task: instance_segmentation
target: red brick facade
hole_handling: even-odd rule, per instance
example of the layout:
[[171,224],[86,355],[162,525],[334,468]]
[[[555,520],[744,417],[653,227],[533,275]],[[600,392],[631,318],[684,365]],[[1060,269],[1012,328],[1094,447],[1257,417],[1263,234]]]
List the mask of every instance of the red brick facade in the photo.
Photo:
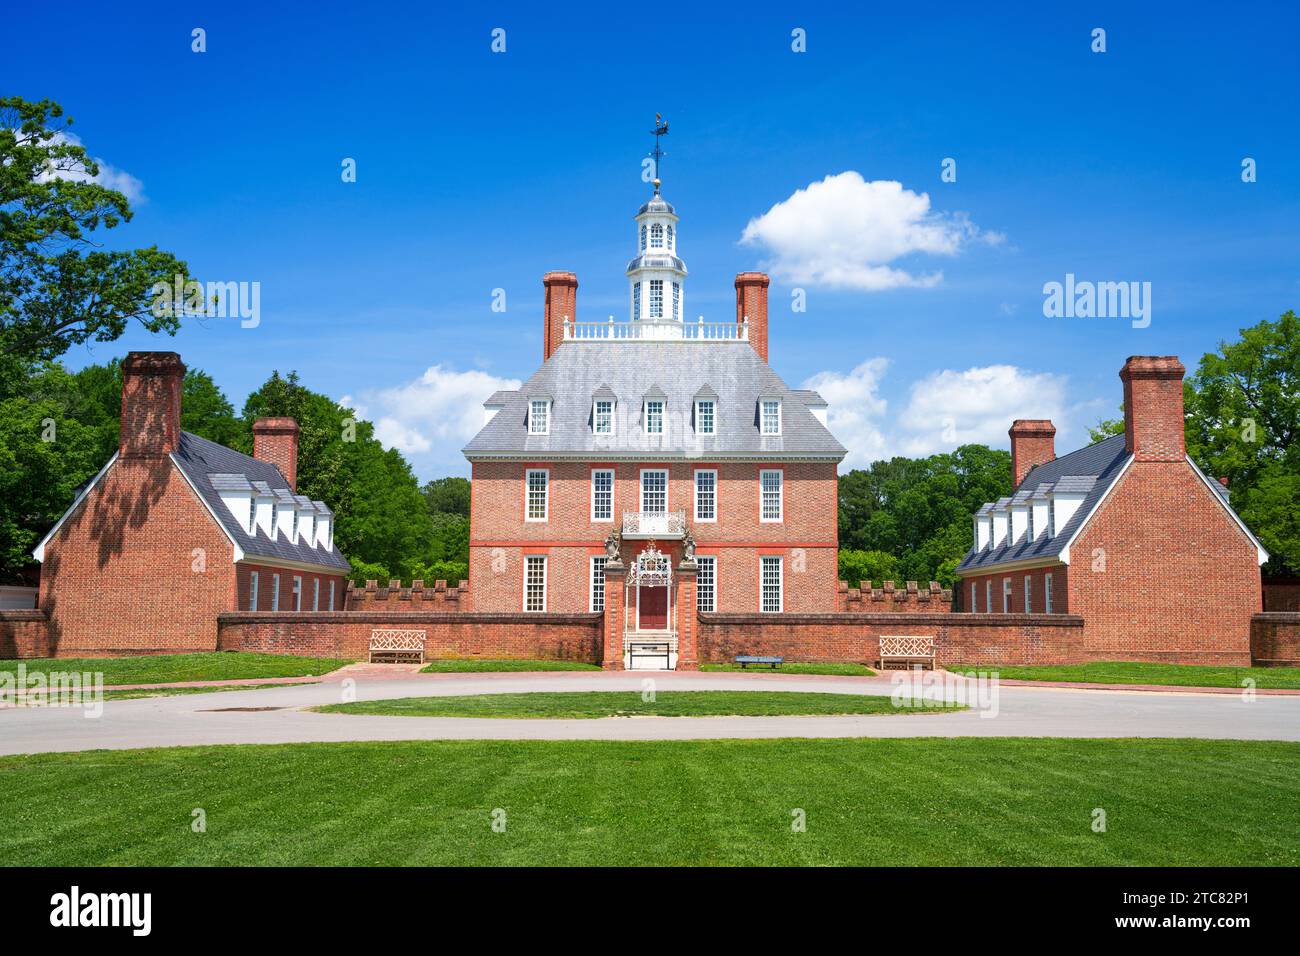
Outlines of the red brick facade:
[[1030,470],[1037,465],[1052,461],[1055,457],[1054,448],[1055,426],[1048,420],[1021,419],[1014,421],[1009,431],[1012,461],[1013,485],[1018,486]]
[[254,457],[276,466],[284,477],[291,492],[296,488],[299,426],[294,419],[282,417],[263,417],[254,422]]
[[547,359],[563,341],[565,319],[571,323],[577,321],[576,310],[576,294],[578,286],[577,276],[573,272],[553,271],[545,274],[543,281],[545,291],[543,343],[544,348],[543,361]]
[[[701,556],[716,557],[717,611],[746,612],[759,610],[759,556],[766,553],[784,558],[784,606],[787,611],[830,612],[838,608],[836,463],[678,462],[512,462],[474,461],[472,467],[470,574],[474,611],[522,611],[524,555],[541,554],[547,557],[547,611],[570,613],[590,610],[590,557],[604,555],[603,540],[617,526],[624,511],[639,511],[641,469],[655,468],[668,470],[668,511],[685,510]],[[766,469],[783,469],[783,520],[778,523],[759,521],[759,471]],[[524,521],[526,472],[538,468],[548,470],[548,515],[545,521]],[[693,521],[695,470],[717,471],[717,521]],[[591,472],[600,467],[614,470],[613,520],[591,520]],[[680,542],[660,541],[660,549],[681,560]]]
[[765,273],[747,272],[738,274],[735,278],[737,323],[748,323],[748,334],[751,345],[764,361],[768,361],[768,296],[769,278]]
[[937,582],[930,582],[927,588],[921,588],[916,581],[905,582],[904,588],[896,588],[894,581],[885,581],[880,588],[873,588],[871,581],[860,581],[858,587],[849,588],[848,582],[839,581],[837,610],[841,612],[873,613],[888,612],[943,613],[951,610],[953,591],[942,588]]
[[1300,612],[1257,613],[1252,619],[1251,640],[1251,654],[1253,663],[1262,666],[1300,666]]

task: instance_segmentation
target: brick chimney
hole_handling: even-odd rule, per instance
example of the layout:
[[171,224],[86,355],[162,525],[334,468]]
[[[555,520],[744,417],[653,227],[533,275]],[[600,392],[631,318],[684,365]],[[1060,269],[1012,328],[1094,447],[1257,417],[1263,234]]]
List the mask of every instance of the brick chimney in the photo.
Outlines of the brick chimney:
[[1182,382],[1186,370],[1176,356],[1130,356],[1119,374],[1124,386],[1124,415],[1126,450],[1135,455],[1137,461],[1181,461],[1185,458],[1184,437],[1184,414]]
[[737,275],[735,281],[736,296],[737,324],[748,322],[749,342],[765,363],[768,359],[768,288],[770,280],[766,274],[757,272],[745,272]]
[[1008,433],[1010,437],[1013,475],[1013,487],[1018,487],[1028,472],[1036,466],[1054,460],[1054,436],[1056,429],[1050,420],[1032,420],[1020,419],[1014,421]]
[[296,491],[296,479],[299,427],[295,419],[288,417],[263,417],[254,422],[254,458],[275,465],[286,478],[289,490]]
[[122,458],[162,458],[176,450],[179,444],[182,388],[185,368],[177,352],[129,352],[122,365],[123,378],[119,440],[119,451]]
[[551,271],[542,276],[545,292],[544,317],[544,361],[549,358],[563,341],[563,325],[566,318],[571,322],[576,321],[576,293],[578,281],[575,273],[563,271]]

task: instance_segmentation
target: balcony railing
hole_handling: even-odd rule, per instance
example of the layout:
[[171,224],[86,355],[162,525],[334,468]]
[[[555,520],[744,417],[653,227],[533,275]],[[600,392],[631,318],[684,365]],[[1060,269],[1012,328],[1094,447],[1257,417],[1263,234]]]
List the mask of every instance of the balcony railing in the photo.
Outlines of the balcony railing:
[[612,317],[606,322],[570,322],[566,316],[563,325],[564,341],[748,341],[748,324],[731,322],[704,322],[702,317],[696,323],[655,320],[615,322]]
[[626,538],[680,539],[684,536],[686,529],[686,519],[684,510],[673,512],[623,512],[622,536]]

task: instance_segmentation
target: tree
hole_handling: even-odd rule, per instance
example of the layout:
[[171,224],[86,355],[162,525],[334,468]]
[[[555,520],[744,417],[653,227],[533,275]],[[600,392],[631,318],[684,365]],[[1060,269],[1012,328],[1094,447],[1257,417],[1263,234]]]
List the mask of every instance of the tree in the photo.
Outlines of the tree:
[[64,121],[62,107],[51,101],[28,102],[19,97],[0,97],[0,398],[10,394],[33,363],[49,362],[80,342],[117,340],[133,318],[150,331],[174,333],[180,324],[176,314],[158,315],[152,309],[154,284],[191,281],[186,263],[154,247],[122,251],[107,251],[97,248],[90,235],[100,228],[111,229],[133,218],[126,196],[96,182],[99,166],[67,131],[72,121]]
[[1094,444],[1113,436],[1124,433],[1125,429],[1123,413],[1125,408],[1121,402],[1120,409],[1121,414],[1119,418],[1099,420],[1096,426],[1089,428],[1089,434],[1090,442]]
[[1232,505],[1273,556],[1265,571],[1300,573],[1300,320],[1289,310],[1274,322],[1264,321],[1241,331],[1238,342],[1221,342],[1216,352],[1206,353],[1185,388],[1186,421],[1185,438],[1188,454],[1213,477],[1228,477]]
[[269,416],[292,416],[299,424],[298,493],[327,502],[336,513],[335,541],[348,558],[400,572],[414,561],[432,561],[432,523],[424,497],[409,465],[397,449],[385,449],[374,436],[373,425],[325,395],[313,392],[301,385],[295,372],[282,377],[277,371],[244,403],[241,445],[246,452],[252,449],[252,425],[258,417]]
[[[982,504],[1011,493],[1010,453],[992,450],[982,445],[964,445],[953,452],[922,459],[895,458],[873,463],[869,469],[851,471],[839,479],[839,534],[841,546],[841,578],[851,581],[865,579],[927,582],[934,579],[951,585],[953,568],[970,547],[972,513]],[[865,566],[861,554],[875,555]]]
[[470,517],[470,480],[460,477],[445,477],[427,482],[422,489],[431,515],[444,514],[460,515],[466,518]]

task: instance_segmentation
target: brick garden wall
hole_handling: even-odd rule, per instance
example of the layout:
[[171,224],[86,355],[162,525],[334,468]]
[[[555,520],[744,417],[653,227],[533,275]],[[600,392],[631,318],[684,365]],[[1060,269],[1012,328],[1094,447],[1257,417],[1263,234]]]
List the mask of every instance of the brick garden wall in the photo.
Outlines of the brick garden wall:
[[878,658],[879,638],[885,635],[935,636],[938,664],[1035,664],[1080,662],[1089,659],[1083,643],[1083,619],[1073,615],[1008,614],[884,613],[764,614],[699,614],[698,651],[701,662],[728,662],[739,654],[779,655],[797,661],[873,662]]
[[1251,654],[1254,663],[1260,666],[1280,665],[1300,666],[1300,612],[1265,612],[1253,616],[1251,623]]
[[367,660],[370,636],[373,628],[425,629],[425,658],[456,657],[559,659],[600,663],[601,657],[601,614],[527,614],[347,611],[312,613],[231,612],[217,617],[217,649]]
[[36,609],[0,610],[0,659],[31,658],[51,656],[49,646],[49,622],[45,611]]

